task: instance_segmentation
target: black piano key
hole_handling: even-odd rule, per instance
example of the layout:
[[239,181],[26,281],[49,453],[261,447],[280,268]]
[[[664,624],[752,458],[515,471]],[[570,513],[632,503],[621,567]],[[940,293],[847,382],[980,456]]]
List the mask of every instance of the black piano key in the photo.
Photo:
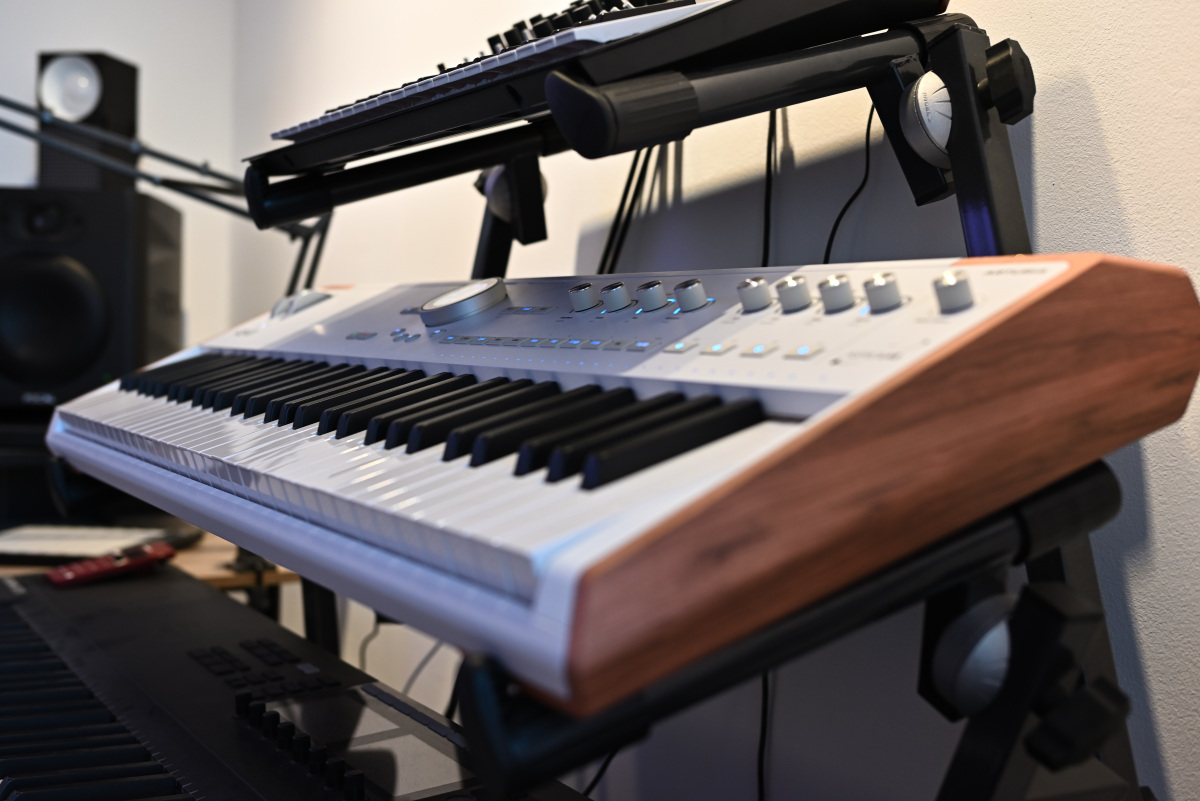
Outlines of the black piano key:
[[66,726],[82,725],[112,722],[112,716],[104,707],[97,704],[79,708],[44,710],[23,715],[0,715],[0,732],[6,733],[21,731],[33,732],[42,729],[58,728]]
[[[555,382],[543,382],[532,385],[528,384],[496,397],[478,401],[465,407],[434,416],[415,424],[410,432],[407,445],[407,453],[414,453],[429,447],[445,442],[451,431],[461,427],[560,393],[560,386]],[[512,382],[511,387],[522,382]]]
[[138,762],[128,764],[99,766],[37,774],[31,774],[7,778],[0,782],[0,801],[7,801],[12,793],[47,787],[79,785],[108,780],[150,775],[164,775],[166,769],[154,762]]
[[201,391],[215,382],[221,381],[244,374],[251,374],[281,360],[261,359],[255,358],[247,362],[213,370],[179,381],[173,382],[167,394],[167,399],[182,403],[190,402],[197,390]]
[[9,661],[0,662],[0,681],[6,680],[10,674],[27,674],[35,677],[42,672],[59,671],[66,669],[66,665],[54,657],[53,659],[36,659]]
[[494,378],[414,405],[391,415],[387,415],[372,420],[372,426],[381,421],[381,430],[384,434],[385,448],[390,449],[406,443],[411,429],[417,422],[485,400],[514,390],[513,384],[518,382],[522,388],[533,383],[526,379],[515,383],[506,378]]
[[[352,376],[365,372],[366,367],[359,365],[342,365],[331,366],[318,371],[310,376],[282,382],[244,396],[239,396],[233,407],[233,414],[242,413],[246,419],[267,413],[270,402],[284,397],[311,390],[337,379],[348,380]],[[268,417],[264,422],[269,422],[272,418]]]
[[697,412],[714,407],[720,403],[719,397],[711,396],[701,396],[608,426],[591,434],[567,442],[555,448],[550,457],[548,465],[547,481],[558,481],[580,472],[586,459],[592,452],[651,431],[656,427],[672,423]]
[[429,381],[427,385],[419,387],[415,384],[403,392],[381,401],[361,406],[346,412],[339,418],[336,437],[342,438],[358,432],[367,430],[372,419],[460,389],[474,385],[476,381],[475,377],[469,374],[454,376],[449,373],[440,373],[429,377],[419,384]]
[[145,749],[140,745],[125,745],[75,751],[65,751],[33,756],[19,756],[0,759],[0,776],[11,776],[15,774],[42,773],[52,771],[103,765],[124,764],[148,760],[149,756]]
[[300,361],[286,361],[270,370],[213,388],[205,391],[201,406],[218,410],[229,408],[237,394],[271,384],[283,379],[310,371],[312,362]]
[[633,392],[627,388],[619,388],[570,402],[564,406],[557,406],[537,414],[494,427],[480,433],[475,439],[472,450],[471,467],[480,466],[513,453],[519,449],[522,443],[542,432],[550,432],[611,410],[632,404],[635,400]]
[[514,475],[524,475],[547,466],[554,449],[563,444],[640,416],[652,413],[671,405],[682,403],[686,398],[680,393],[664,393],[630,405],[625,405],[569,425],[534,436],[521,443]]
[[300,405],[297,409],[294,420],[294,428],[299,429],[320,421],[321,415],[325,410],[335,406],[349,404],[380,392],[408,384],[425,377],[425,372],[418,370],[394,370],[373,381],[363,383],[353,388],[346,389]]
[[192,394],[191,403],[193,407],[204,406],[207,398],[209,406],[217,390],[247,380],[252,380],[263,375],[268,375],[288,364],[283,359],[261,359],[257,363],[243,369],[233,368],[224,375],[215,375],[210,378],[198,383]]
[[175,792],[180,789],[173,776],[165,773],[123,777],[80,782],[18,791],[12,794],[11,801],[132,801],[136,799],[147,799]]
[[221,354],[211,353],[204,353],[190,358],[151,368],[145,367],[125,375],[120,380],[120,389],[124,391],[136,391],[140,383],[152,381],[156,377],[175,371],[186,369],[190,366],[204,365],[216,359],[225,358]]
[[7,691],[7,687],[0,686],[4,691],[0,691],[0,709],[8,709],[20,705],[91,698],[91,692],[84,686],[80,684],[74,687],[58,688],[50,688],[38,690],[24,690],[17,692]]
[[700,412],[591,452],[587,457],[582,468],[582,488],[593,489],[761,422],[766,418],[758,400],[743,400]]
[[232,357],[225,361],[215,362],[204,369],[191,371],[177,375],[156,383],[154,395],[160,397],[165,397],[171,400],[176,400],[180,388],[190,382],[202,380],[206,377],[226,371],[260,363],[262,359],[249,356]]
[[241,360],[252,358],[242,355],[233,355],[214,353],[209,353],[188,359],[175,362],[147,371],[141,375],[136,375],[132,383],[132,390],[145,395],[163,395],[170,382],[184,376],[223,365],[229,365]]
[[76,738],[108,736],[127,733],[126,729],[120,724],[116,722],[75,726],[64,728],[38,730],[33,736],[27,732],[8,733],[0,734],[0,748],[27,743],[34,735],[39,741],[60,740],[70,740]]
[[[0,758],[15,756],[57,752],[120,745],[136,744],[138,740],[131,734],[126,732],[95,736],[78,735],[67,738],[43,739],[41,731],[27,736],[23,742],[0,745]],[[4,796],[0,792],[0,800]]]
[[389,372],[389,368],[380,367],[358,373],[351,377],[327,380],[319,385],[273,399],[268,405],[264,422],[278,421],[279,426],[291,424],[294,420],[296,410],[302,403],[313,401],[333,393],[372,381]]
[[243,356],[222,355],[217,358],[201,365],[195,365],[154,378],[146,382],[143,390],[144,394],[156,397],[163,397],[168,394],[171,384],[177,381],[222,367],[253,361],[255,357]]
[[578,401],[601,393],[601,387],[594,385],[588,385],[552,395],[543,399],[456,427],[447,436],[443,460],[449,461],[472,452],[477,438],[483,433],[500,427],[519,423],[527,419],[560,410]]
[[[363,428],[375,413],[386,410],[389,406],[396,405],[396,399],[405,397],[411,393],[422,393],[452,378],[453,374],[444,372],[429,375],[407,384],[373,393],[349,403],[341,403],[326,409],[322,414],[317,434],[322,434],[338,429],[343,418],[356,413],[363,421]],[[379,410],[369,414],[368,410]]]

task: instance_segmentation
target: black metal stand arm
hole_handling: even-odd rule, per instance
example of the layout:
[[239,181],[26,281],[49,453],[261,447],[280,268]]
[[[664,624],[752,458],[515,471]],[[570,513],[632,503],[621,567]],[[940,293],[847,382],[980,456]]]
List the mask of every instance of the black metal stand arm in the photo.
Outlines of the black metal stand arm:
[[[507,797],[591,761],[644,736],[657,721],[905,607],[970,580],[1036,558],[1088,533],[1114,517],[1120,505],[1119,487],[1109,467],[1098,462],[925,551],[726,648],[590,718],[575,719],[551,709],[519,690],[501,666],[486,658],[468,658],[459,674],[457,692],[472,754],[472,765],[496,798]],[[1115,687],[1107,682],[1083,695],[1074,687],[1090,636],[1102,622],[1098,611],[1060,585],[1030,588],[1012,621],[1012,660],[1000,697],[969,725],[941,799],[1024,800],[1040,764],[1061,767],[1082,763],[1122,721],[1127,707]],[[1029,747],[1020,739],[1032,730],[1040,732]],[[1063,645],[1072,658],[1063,660]],[[1041,719],[1040,729],[1028,722]],[[972,792],[955,794],[963,786]]]

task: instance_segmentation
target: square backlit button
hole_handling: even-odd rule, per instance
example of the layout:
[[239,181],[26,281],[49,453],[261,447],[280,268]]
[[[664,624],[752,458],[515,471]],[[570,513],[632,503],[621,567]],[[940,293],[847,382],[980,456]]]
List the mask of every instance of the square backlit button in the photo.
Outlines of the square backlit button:
[[465,344],[468,338],[455,335],[445,335],[437,341],[441,344]]
[[822,352],[823,348],[819,345],[799,345],[785,352],[785,357],[792,359],[799,359],[803,360],[808,359]]
[[603,350],[608,351],[617,351],[626,350],[631,343],[626,340],[609,340],[603,345]]
[[502,339],[500,343],[503,346],[516,347],[523,346],[527,339],[523,337],[507,337]]
[[717,356],[723,355],[735,349],[736,346],[732,343],[726,342],[719,342],[703,346],[699,352],[704,355]]
[[559,338],[544,338],[538,342],[539,347],[544,347],[553,348],[558,346],[566,340]]
[[569,339],[563,339],[558,341],[558,348],[579,348],[584,342],[584,340],[575,338],[571,338]]
[[585,340],[580,344],[580,348],[585,349],[600,349],[604,344],[606,340],[595,339],[590,340]]
[[488,344],[492,337],[484,336],[467,337],[467,342],[472,345],[484,345]]
[[664,347],[664,352],[671,353],[683,353],[695,347],[696,343],[693,341],[680,340],[672,343],[665,348]]
[[742,350],[739,354],[743,357],[762,357],[774,351],[777,347],[772,344],[764,344],[760,343],[751,346]]
[[624,348],[628,351],[637,352],[644,352],[652,348],[655,342],[648,340],[638,340],[630,343]]
[[520,343],[520,347],[537,347],[545,341],[544,338],[536,337],[532,337],[526,338]]

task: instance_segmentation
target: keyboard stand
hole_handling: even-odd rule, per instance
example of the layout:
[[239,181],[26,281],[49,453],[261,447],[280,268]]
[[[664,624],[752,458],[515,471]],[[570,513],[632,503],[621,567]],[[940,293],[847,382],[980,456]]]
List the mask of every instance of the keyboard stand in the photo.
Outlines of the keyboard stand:
[[[910,605],[1015,564],[1028,564],[1031,572],[1059,547],[1081,540],[1117,514],[1121,490],[1108,466],[1098,462],[1022,501],[971,526],[922,553],[700,661],[635,696],[589,718],[573,719],[519,690],[498,663],[485,658],[468,658],[459,673],[457,688],[463,722],[474,751],[474,766],[496,798],[521,791],[644,737],[656,722]],[[1115,787],[1137,794],[1136,779],[1090,755],[1122,727],[1129,702],[1112,682],[1086,669],[1089,645],[1104,649],[1097,636],[1104,628],[1101,608],[1060,582],[1039,578],[1025,588],[1010,623],[1012,642],[1010,666],[998,701],[970,720],[939,796],[939,801],[967,798],[995,801],[1112,798]],[[1025,733],[1031,729],[1029,750],[1021,746]],[[1051,775],[1045,766],[1069,768]]]

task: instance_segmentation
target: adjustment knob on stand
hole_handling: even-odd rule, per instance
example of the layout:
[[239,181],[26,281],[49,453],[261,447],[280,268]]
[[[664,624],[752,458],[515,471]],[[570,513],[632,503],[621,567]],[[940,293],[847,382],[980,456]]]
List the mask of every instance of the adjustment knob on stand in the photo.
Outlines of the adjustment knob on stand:
[[984,104],[995,108],[1002,122],[1011,125],[1031,115],[1036,87],[1030,61],[1017,41],[1007,39],[987,48],[987,77],[979,86]]

